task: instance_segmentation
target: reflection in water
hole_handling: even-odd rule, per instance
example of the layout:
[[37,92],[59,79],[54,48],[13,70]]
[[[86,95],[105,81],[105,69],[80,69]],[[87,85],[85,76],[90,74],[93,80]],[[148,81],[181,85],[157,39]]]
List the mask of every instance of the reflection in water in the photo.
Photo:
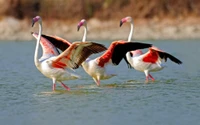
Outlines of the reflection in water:
[[80,90],[82,89],[78,90],[73,90],[73,89],[69,91],[63,90],[59,90],[47,92],[41,92],[42,95],[55,95],[66,94],[79,95],[91,94],[95,94],[99,93],[94,91]]

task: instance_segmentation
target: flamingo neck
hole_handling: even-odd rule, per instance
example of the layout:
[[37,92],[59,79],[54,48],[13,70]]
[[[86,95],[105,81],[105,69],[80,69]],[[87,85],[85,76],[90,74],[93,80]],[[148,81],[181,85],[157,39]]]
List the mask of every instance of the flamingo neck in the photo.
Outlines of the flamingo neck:
[[128,39],[128,42],[130,42],[132,38],[134,26],[133,23],[133,21],[130,22],[131,27]]
[[87,26],[84,26],[84,34],[82,40],[82,42],[85,42],[87,37]]
[[39,21],[39,34],[37,38],[37,41],[35,50],[34,61],[37,68],[40,64],[38,57],[39,45],[41,37],[42,31],[42,23],[43,22]]
[[[90,60],[90,58],[87,58],[82,64],[83,67],[85,71],[88,71],[88,67],[89,63],[88,63]],[[85,42],[87,37],[87,25],[88,24],[84,25],[84,36],[83,34],[82,42]]]
[[[134,26],[133,21],[131,21],[130,23],[131,29],[130,27],[130,32],[128,38],[128,42],[131,42],[131,38],[132,40]],[[132,52],[134,52],[132,51],[130,52],[127,52],[126,55],[127,60],[132,66],[133,64],[131,53]]]

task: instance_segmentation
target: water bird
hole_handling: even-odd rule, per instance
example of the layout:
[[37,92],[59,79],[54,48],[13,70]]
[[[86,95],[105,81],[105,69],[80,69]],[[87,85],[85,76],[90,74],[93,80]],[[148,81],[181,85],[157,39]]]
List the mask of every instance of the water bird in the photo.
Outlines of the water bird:
[[[148,52],[144,53],[140,50],[131,51],[127,53],[125,59],[127,64],[129,68],[134,68],[134,69],[145,73],[146,78],[146,82],[148,82],[150,77],[153,82],[155,80],[151,74],[150,73],[150,72],[154,72],[162,70],[164,67],[162,64],[163,60],[166,62],[168,58],[172,61],[178,64],[182,64],[182,62],[178,59],[170,54],[154,46],[153,46],[149,48]],[[130,32],[128,38],[128,42],[130,42],[132,38],[133,33],[134,25],[132,17],[128,16],[126,17],[121,19],[120,22],[120,27],[125,23],[127,22],[130,23]]]
[[[107,49],[104,45],[92,42],[78,42],[70,43],[66,41],[65,47],[66,46],[67,46],[65,50],[64,48],[63,51],[60,55],[59,52],[53,44],[47,39],[41,36],[42,32],[42,19],[39,15],[33,18],[32,28],[37,21],[39,24],[39,34],[35,33],[32,32],[32,34],[37,40],[35,51],[34,58],[35,65],[40,72],[45,76],[51,79],[52,79],[53,83],[52,90],[54,91],[56,88],[56,82],[59,82],[66,90],[70,90],[71,89],[62,82],[62,81],[67,80],[71,80],[79,78],[79,76],[75,74],[69,72],[68,69],[75,69],[79,67],[82,63],[86,59],[92,54],[101,52]],[[41,45],[43,52],[42,57],[38,60],[39,43]]]
[[[113,41],[105,52],[100,56],[94,59],[87,58],[82,64],[83,69],[92,77],[95,82],[97,86],[100,86],[100,80],[108,79],[114,76],[116,76],[116,74],[111,73],[108,71],[107,70],[107,66],[110,65],[118,65],[123,58],[125,58],[125,54],[129,51],[139,49],[147,48],[153,46],[150,44],[135,42],[128,42],[121,40],[118,41]],[[82,41],[83,43],[86,41],[87,33],[87,24],[85,19],[82,19],[78,24],[77,29],[79,30],[81,26],[84,26],[84,33]],[[51,37],[51,39],[55,39],[52,41],[56,41],[57,45],[55,45],[55,46],[63,51],[64,51],[65,48],[60,48],[64,46],[63,44],[63,40],[58,39],[54,37],[46,35],[43,35],[43,37],[47,38],[47,39]],[[51,42],[54,43],[56,42]],[[66,47],[67,49],[67,44]]]

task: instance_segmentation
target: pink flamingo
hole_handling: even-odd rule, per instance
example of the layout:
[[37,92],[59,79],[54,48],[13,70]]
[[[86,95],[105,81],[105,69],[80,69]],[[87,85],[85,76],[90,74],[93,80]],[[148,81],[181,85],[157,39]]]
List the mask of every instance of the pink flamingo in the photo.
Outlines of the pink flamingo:
[[[182,62],[178,59],[170,54],[161,50],[154,46],[152,47],[150,47],[148,52],[143,54],[144,53],[140,50],[131,51],[126,54],[126,59],[125,59],[129,67],[132,67],[137,70],[145,73],[146,78],[146,82],[148,82],[149,78],[151,78],[153,82],[155,80],[150,73],[150,72],[154,72],[162,70],[164,67],[162,64],[162,60],[167,61],[167,57],[168,58],[172,61],[178,64],[182,64]],[[121,19],[120,23],[120,27],[121,27],[123,23],[129,22],[131,27],[130,32],[128,38],[128,42],[130,42],[133,34],[133,28],[134,28],[133,24],[133,20],[130,16],[124,17],[126,18]]]
[[[118,41],[116,41],[112,42],[106,52],[102,55],[94,59],[87,58],[82,64],[82,66],[87,73],[91,76],[97,85],[98,87],[100,84],[100,80],[108,79],[114,76],[116,76],[116,74],[110,73],[107,70],[107,66],[110,65],[118,65],[122,59],[123,58],[125,58],[125,54],[129,51],[133,50],[146,48],[151,47],[151,44],[142,43],[132,42],[127,42],[120,40]],[[86,40],[87,30],[86,19],[85,21],[84,19],[80,21],[78,25],[78,31],[82,25],[85,29],[84,31],[83,40],[82,38],[83,44]],[[61,43],[60,44],[54,45],[58,48],[62,50],[64,50],[64,49],[60,47],[63,46],[63,40],[59,40],[55,38],[51,37],[51,39],[55,39],[52,41],[58,41],[55,43]],[[43,37],[47,38],[47,40],[50,36],[43,35]],[[67,45],[66,46],[67,48]]]
[[[56,82],[60,82],[63,87],[67,90],[71,89],[63,83],[62,82],[62,81],[67,80],[71,80],[79,78],[79,76],[75,74],[68,72],[67,69],[71,68],[75,69],[79,67],[85,59],[91,55],[91,54],[101,52],[107,49],[104,45],[96,43],[90,42],[73,42],[75,43],[69,45],[69,42],[64,41],[66,42],[65,46],[69,46],[64,50],[63,51],[59,56],[59,53],[53,44],[50,42],[45,38],[41,37],[42,31],[42,20],[40,16],[37,16],[33,18],[33,22],[32,27],[37,21],[39,24],[39,35],[36,33],[32,33],[32,34],[37,40],[35,51],[34,60],[36,66],[39,71],[44,75],[49,78],[53,80],[53,84],[52,89],[54,91],[56,87]],[[41,45],[43,50],[43,54],[41,58],[39,60],[38,57],[39,42]]]

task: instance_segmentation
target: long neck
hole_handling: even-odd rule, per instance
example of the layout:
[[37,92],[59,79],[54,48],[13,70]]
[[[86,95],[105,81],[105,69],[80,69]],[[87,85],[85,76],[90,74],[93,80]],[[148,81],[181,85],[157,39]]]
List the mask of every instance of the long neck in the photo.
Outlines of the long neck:
[[133,26],[133,21],[130,22],[131,27],[128,39],[128,42],[130,42],[132,38],[134,25]]
[[[128,39],[128,42],[131,42],[132,37],[133,33],[133,27],[134,29],[133,21],[131,21],[130,24],[131,27]],[[126,53],[126,58],[130,65],[132,65],[132,58],[129,52]]]
[[39,45],[41,37],[42,31],[42,23],[43,22],[39,21],[39,36],[38,36],[35,50],[34,61],[36,66],[39,66],[40,64],[38,57]]
[[[89,63],[88,63],[90,60],[89,56],[82,64],[83,67],[86,72],[88,69],[88,67]],[[87,37],[87,24],[85,24],[84,27],[84,34],[82,40],[82,42],[85,42]]]
[[85,25],[84,28],[84,34],[82,40],[82,42],[85,42],[87,37],[87,25]]

